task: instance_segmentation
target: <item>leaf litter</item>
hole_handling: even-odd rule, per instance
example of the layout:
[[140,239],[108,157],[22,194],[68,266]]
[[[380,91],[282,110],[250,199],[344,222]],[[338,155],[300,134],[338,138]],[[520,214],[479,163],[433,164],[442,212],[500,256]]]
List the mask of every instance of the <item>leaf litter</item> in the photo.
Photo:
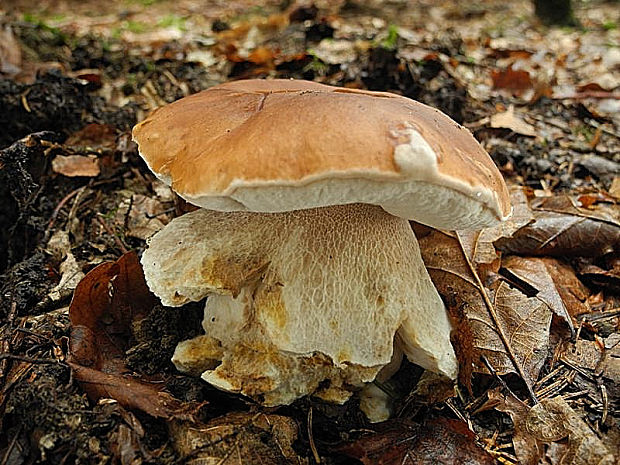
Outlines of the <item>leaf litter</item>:
[[[0,63],[0,99],[4,131],[0,143],[0,219],[14,227],[0,232],[1,314],[6,317],[2,328],[0,455],[15,465],[35,460],[171,463],[178,460],[244,463],[351,463],[346,454],[365,463],[404,463],[431,458],[437,463],[490,463],[488,456],[510,465],[529,458],[537,463],[607,463],[618,439],[619,379],[618,214],[617,173],[620,168],[616,70],[619,62],[612,46],[614,13],[603,3],[577,12],[586,31],[541,28],[532,18],[512,19],[515,6],[483,1],[481,5],[407,4],[396,2],[292,4],[284,9],[276,2],[236,1],[197,9],[192,0],[154,2],[118,13],[116,3],[97,6],[103,13],[97,18],[58,5],[58,16],[25,16],[26,5],[1,18]],[[199,328],[201,308],[165,309],[148,297],[135,256],[123,253],[144,248],[146,238],[188,207],[149,175],[130,140],[129,127],[155,107],[229,79],[268,76],[312,79],[330,84],[396,92],[436,106],[471,129],[513,184],[513,217],[499,227],[474,233],[430,231],[415,225],[430,272],[451,313],[464,390],[440,388],[408,362],[387,386],[400,416],[379,427],[367,425],[356,413],[355,405],[331,406],[311,398],[270,413],[176,373],[168,358],[180,336]],[[558,432],[553,438],[544,436],[546,427]],[[521,428],[527,418],[536,426]]]

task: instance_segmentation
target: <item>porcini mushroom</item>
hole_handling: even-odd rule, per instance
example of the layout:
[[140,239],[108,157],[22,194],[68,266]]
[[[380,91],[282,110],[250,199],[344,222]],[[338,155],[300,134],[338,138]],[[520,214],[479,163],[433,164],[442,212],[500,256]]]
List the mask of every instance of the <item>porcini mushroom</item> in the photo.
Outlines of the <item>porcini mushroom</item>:
[[151,170],[186,200],[203,208],[175,219],[153,237],[142,258],[147,284],[165,305],[178,306],[207,297],[203,325],[206,334],[178,345],[173,361],[182,372],[201,373],[204,380],[224,390],[245,394],[267,405],[283,405],[311,392],[333,401],[344,402],[353,390],[373,381],[383,366],[397,367],[399,351],[424,368],[455,379],[458,365],[450,341],[451,326],[443,303],[429,277],[408,219],[448,230],[480,228],[496,224],[510,213],[509,197],[501,175],[486,152],[468,131],[437,110],[398,95],[333,87],[311,82],[287,80],[246,80],[220,85],[160,108],[133,129],[133,137]]

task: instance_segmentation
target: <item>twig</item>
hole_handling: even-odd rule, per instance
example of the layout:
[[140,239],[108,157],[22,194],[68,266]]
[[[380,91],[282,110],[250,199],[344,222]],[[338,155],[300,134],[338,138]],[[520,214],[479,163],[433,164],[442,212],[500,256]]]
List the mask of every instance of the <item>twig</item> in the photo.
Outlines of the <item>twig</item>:
[[0,340],[0,349],[3,353],[0,353],[0,385],[3,384],[6,375],[8,364],[8,358],[2,358],[2,354],[3,355],[10,352],[10,334],[17,315],[17,304],[15,300],[12,300],[9,312],[7,316],[7,321],[5,326],[7,333],[1,335]]
[[588,124],[598,129],[607,134],[617,138],[620,139],[620,134],[615,132],[614,131],[607,128],[601,124],[594,120],[587,117],[584,121]]
[[18,438],[21,433],[24,423],[20,422],[15,434],[7,448],[5,453],[2,459],[1,465],[7,465],[10,456],[13,449],[14,448]]
[[310,407],[308,412],[307,423],[307,431],[309,440],[309,444],[315,461],[317,464],[321,464],[321,460],[315,445],[313,435],[312,421],[313,413],[312,407]]
[[60,211],[69,200],[74,196],[86,189],[87,186],[83,186],[72,191],[63,198],[58,204],[53,211],[48,224],[45,235],[45,238],[48,238],[51,230]]
[[514,367],[525,383],[530,397],[534,404],[538,403],[536,396],[522,368],[518,362],[509,343],[508,339],[499,323],[499,319],[493,305],[490,300],[485,288],[474,266],[466,252],[459,233],[457,231],[456,236],[460,247],[467,264],[475,280],[488,311],[496,327],[501,340],[505,347],[508,355]]
[[109,235],[111,235],[116,243],[119,247],[123,253],[127,253],[129,251],[120,239],[112,230],[108,224],[99,216],[96,216],[96,219]]
[[620,94],[614,92],[604,91],[584,91],[582,92],[577,92],[571,95],[555,97],[552,99],[559,100],[564,100],[569,99],[578,100],[591,98],[596,99],[620,99]]
[[59,359],[41,358],[35,358],[7,353],[0,353],[0,361],[10,360],[14,360],[38,364],[58,364],[62,363]]
[[606,387],[604,384],[600,384],[599,387],[601,392],[601,396],[603,408],[602,415],[600,420],[600,424],[602,425],[606,422],[608,414],[608,396]]

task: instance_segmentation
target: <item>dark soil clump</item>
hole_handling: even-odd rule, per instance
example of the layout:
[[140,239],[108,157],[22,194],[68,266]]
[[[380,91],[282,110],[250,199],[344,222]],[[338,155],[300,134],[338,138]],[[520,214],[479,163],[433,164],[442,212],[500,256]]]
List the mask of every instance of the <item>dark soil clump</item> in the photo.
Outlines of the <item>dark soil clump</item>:
[[20,84],[10,80],[0,80],[0,106],[3,110],[0,114],[0,126],[4,129],[0,134],[0,147],[4,147],[27,134],[38,131],[53,131],[63,133],[67,135],[81,128],[88,122],[104,122],[122,129],[129,129],[136,121],[135,108],[131,106],[110,110],[106,108],[104,100],[89,93],[87,85],[81,81],[61,75],[56,71],[51,71],[41,76],[32,84]]

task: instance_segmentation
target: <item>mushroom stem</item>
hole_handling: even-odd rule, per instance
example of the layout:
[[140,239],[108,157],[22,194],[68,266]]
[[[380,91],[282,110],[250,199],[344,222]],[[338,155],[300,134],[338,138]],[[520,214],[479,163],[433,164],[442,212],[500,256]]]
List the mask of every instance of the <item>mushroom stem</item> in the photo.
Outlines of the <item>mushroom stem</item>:
[[208,296],[203,324],[207,337],[184,347],[193,347],[188,356],[181,344],[175,355],[175,362],[180,369],[191,372],[197,351],[204,346],[204,358],[222,360],[220,365],[203,373],[203,378],[220,388],[249,395],[268,405],[287,404],[301,396],[315,392],[321,383],[323,397],[338,401],[347,400],[352,388],[371,382],[392,357],[394,336],[397,331],[404,352],[410,360],[432,371],[454,378],[458,368],[449,338],[451,329],[444,306],[423,264],[417,242],[407,220],[390,215],[379,207],[365,204],[351,204],[280,213],[219,212],[202,209],[175,219],[153,238],[142,259],[148,284],[165,305],[176,306]]

